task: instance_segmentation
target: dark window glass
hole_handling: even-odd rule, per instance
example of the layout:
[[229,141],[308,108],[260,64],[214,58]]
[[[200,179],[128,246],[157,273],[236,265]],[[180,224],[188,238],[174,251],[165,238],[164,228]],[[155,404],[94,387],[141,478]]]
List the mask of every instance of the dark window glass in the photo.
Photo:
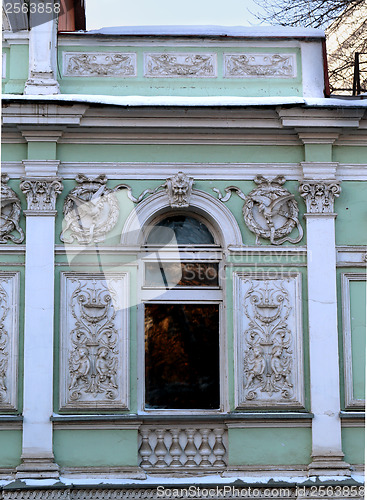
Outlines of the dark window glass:
[[160,409],[219,409],[219,306],[215,304],[146,304],[145,309],[145,347],[146,367],[145,372],[146,384],[146,407]]
[[218,263],[188,262],[149,262],[145,264],[145,286],[166,287],[172,288],[176,286],[182,287],[218,286]]
[[[205,225],[197,219],[187,216],[181,215],[179,216],[170,216],[157,223],[150,233],[147,239],[147,244],[158,245],[164,245],[169,244],[174,233],[178,245],[193,244],[214,244],[215,242],[213,236]],[[168,229],[172,231],[164,230]]]

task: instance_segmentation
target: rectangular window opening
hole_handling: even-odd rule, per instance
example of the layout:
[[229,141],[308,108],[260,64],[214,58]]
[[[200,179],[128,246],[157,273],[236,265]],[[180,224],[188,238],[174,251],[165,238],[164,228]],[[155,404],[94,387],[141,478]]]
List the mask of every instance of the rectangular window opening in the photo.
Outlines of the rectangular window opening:
[[145,408],[150,409],[219,409],[220,405],[219,358],[219,304],[170,304],[145,304]]

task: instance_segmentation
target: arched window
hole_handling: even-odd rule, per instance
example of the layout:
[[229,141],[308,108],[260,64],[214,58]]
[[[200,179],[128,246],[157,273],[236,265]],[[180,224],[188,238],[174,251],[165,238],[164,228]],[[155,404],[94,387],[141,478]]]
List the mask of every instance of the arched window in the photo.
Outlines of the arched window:
[[218,242],[219,238],[210,222],[196,213],[175,212],[158,215],[144,230],[146,237],[143,246],[143,276],[142,290],[144,317],[144,395],[142,407],[143,411],[152,411],[181,410],[185,412],[215,412],[223,409],[222,387],[223,369],[220,359],[220,346],[223,341],[223,335],[220,326],[222,322],[222,289],[220,277],[222,262],[222,250]]

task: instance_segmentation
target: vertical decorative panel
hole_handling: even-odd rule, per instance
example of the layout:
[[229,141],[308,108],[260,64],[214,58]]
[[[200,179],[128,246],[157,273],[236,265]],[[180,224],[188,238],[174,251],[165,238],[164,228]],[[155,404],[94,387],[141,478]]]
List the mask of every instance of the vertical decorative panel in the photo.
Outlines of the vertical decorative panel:
[[0,275],[0,410],[16,409],[17,405],[17,392],[18,356],[18,340],[19,336],[18,325],[19,286],[19,272],[1,272]]
[[[347,409],[363,409],[365,405],[365,397],[361,397],[365,390],[364,384],[365,380],[365,375],[366,339],[365,335],[366,329],[366,274],[362,273],[342,273],[342,303],[344,366],[345,388],[345,405]],[[353,294],[353,288],[359,285],[361,289],[356,289]]]
[[267,274],[238,272],[234,274],[235,298],[235,335],[236,369],[236,407],[243,408],[304,407],[302,316],[301,309],[301,277],[300,273]]
[[127,409],[129,405],[128,340],[128,298],[129,290],[127,273],[104,274],[62,273],[61,307],[60,394],[62,408],[83,409]]

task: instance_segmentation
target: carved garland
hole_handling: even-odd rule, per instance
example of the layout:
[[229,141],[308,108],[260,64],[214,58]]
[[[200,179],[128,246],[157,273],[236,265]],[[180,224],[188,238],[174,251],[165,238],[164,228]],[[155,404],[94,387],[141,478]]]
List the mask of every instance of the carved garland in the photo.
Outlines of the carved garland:
[[[244,200],[243,213],[245,224],[256,236],[256,244],[260,244],[260,238],[269,239],[272,245],[279,245],[287,241],[291,243],[298,243],[303,238],[303,230],[298,218],[298,206],[293,194],[281,186],[286,182],[284,176],[278,176],[273,179],[267,179],[262,176],[257,176],[254,181],[259,186],[246,195],[237,186],[230,186],[225,189],[226,195],[223,196],[217,187],[212,189],[218,194],[219,201],[225,202],[230,199],[232,192],[236,192],[240,198]],[[296,227],[299,233],[296,238],[287,237]]]

